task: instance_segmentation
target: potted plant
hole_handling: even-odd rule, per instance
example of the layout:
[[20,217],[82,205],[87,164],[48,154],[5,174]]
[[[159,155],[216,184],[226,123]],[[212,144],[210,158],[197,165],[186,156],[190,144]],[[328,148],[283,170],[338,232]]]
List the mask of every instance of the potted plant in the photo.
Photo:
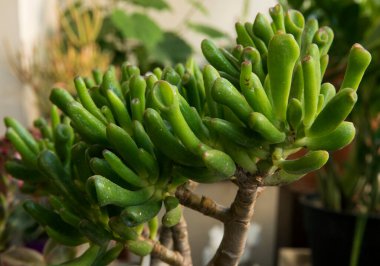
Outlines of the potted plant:
[[[326,166],[324,171],[319,172],[319,192],[322,205],[328,211],[312,208],[307,210],[309,222],[318,220],[315,215],[330,215],[329,219],[331,226],[336,225],[342,232],[342,228],[347,228],[346,232],[337,237],[336,241],[341,243],[343,253],[335,252],[336,256],[326,251],[323,256],[313,248],[315,254],[314,261],[317,265],[322,265],[335,258],[341,262],[342,254],[346,254],[347,264],[351,257],[351,265],[356,265],[359,261],[360,252],[360,265],[369,265],[378,259],[372,245],[376,246],[374,239],[369,238],[379,230],[378,220],[378,183],[377,176],[379,172],[378,164],[379,160],[378,121],[379,115],[378,102],[380,98],[377,89],[379,77],[378,66],[378,60],[373,60],[360,86],[358,102],[350,117],[357,127],[357,137],[350,147],[338,157],[332,157]],[[335,32],[335,40],[331,50],[335,52],[331,58],[332,64],[327,68],[325,80],[341,87],[344,69],[348,62],[343,56],[343,52],[349,49],[349,43],[360,42],[367,47],[373,56],[377,58],[379,54],[379,40],[377,32],[379,27],[378,15],[380,6],[376,1],[357,2],[353,1],[336,2],[320,1],[310,1],[310,6],[298,1],[282,1],[282,5],[298,8],[310,17],[317,18],[321,25],[328,23]],[[319,244],[318,238],[322,238],[321,232],[310,231],[312,240],[312,246],[326,247],[326,243]],[[337,243],[332,241],[329,233],[330,243]],[[367,218],[371,217],[367,225]],[[338,224],[338,220],[343,222]]]
[[23,181],[15,179],[6,173],[4,166],[6,161],[19,156],[12,147],[10,142],[5,138],[0,139],[0,236],[0,264],[11,266],[26,266],[30,265],[37,266],[52,265],[65,260],[69,260],[75,258],[77,254],[76,248],[64,246],[57,243],[48,238],[43,229],[23,208],[23,203],[26,199],[31,198],[35,200],[42,197],[34,190],[35,186],[24,186]]
[[[348,58],[349,62],[344,79],[345,87],[337,93],[333,85],[321,83],[329,58],[327,53],[332,41],[331,31],[328,27],[320,28],[312,22],[305,22],[303,15],[295,10],[284,11],[279,4],[269,11],[274,22],[269,22],[264,15],[258,14],[253,23],[236,23],[237,45],[230,51],[219,49],[212,41],[204,40],[201,46],[204,55],[210,64],[201,69],[190,59],[186,63],[162,69],[156,68],[142,76],[139,67],[128,64],[121,66],[121,77],[117,78],[115,68],[111,67],[104,73],[94,72],[93,78],[76,77],[74,81],[77,94],[73,96],[63,89],[53,89],[50,98],[54,105],[51,112],[50,124],[40,123],[41,139],[35,139],[14,119],[6,118],[7,136],[21,155],[21,159],[10,160],[6,165],[9,172],[16,177],[23,177],[26,183],[44,189],[48,199],[46,204],[29,201],[24,203],[25,209],[43,226],[50,237],[61,243],[74,246],[88,242],[88,249],[80,256],[63,265],[105,265],[116,259],[124,248],[140,256],[151,255],[172,265],[192,265],[185,220],[182,216],[182,205],[218,220],[224,224],[224,235],[218,250],[208,265],[237,265],[242,254],[256,201],[266,186],[276,186],[288,184],[321,167],[327,162],[330,150],[340,149],[351,142],[355,134],[355,128],[351,122],[344,121],[357,101],[356,89],[371,59],[370,54],[359,44],[353,45]],[[215,183],[224,180],[232,182],[239,187],[230,207],[221,206],[208,197],[196,195],[192,190],[194,183]],[[165,212],[160,223],[157,215],[163,207]],[[297,158],[287,158],[297,152]],[[172,240],[172,247],[166,244]]]

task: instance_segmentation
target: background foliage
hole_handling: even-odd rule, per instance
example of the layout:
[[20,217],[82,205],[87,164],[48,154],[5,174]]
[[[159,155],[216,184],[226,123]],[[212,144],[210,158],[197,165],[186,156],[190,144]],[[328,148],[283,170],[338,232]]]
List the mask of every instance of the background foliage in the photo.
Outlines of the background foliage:
[[73,93],[73,84],[65,82],[78,74],[90,75],[94,66],[104,71],[109,64],[119,65],[127,61],[139,66],[143,73],[157,66],[163,67],[185,61],[193,52],[191,45],[181,36],[185,33],[191,31],[213,38],[229,38],[225,33],[217,29],[193,20],[192,16],[198,12],[206,16],[210,13],[200,0],[186,0],[184,4],[188,9],[178,25],[172,30],[167,30],[161,27],[151,14],[158,13],[174,13],[173,9],[166,0],[145,1],[141,0],[114,0],[102,5],[95,1],[89,4],[84,1],[62,1],[58,10],[59,17],[57,29],[36,45],[30,58],[20,50],[10,61],[11,65],[19,79],[25,84],[30,85],[37,94],[38,105],[42,115],[46,117],[50,109],[50,103],[47,101],[51,88],[57,84]]

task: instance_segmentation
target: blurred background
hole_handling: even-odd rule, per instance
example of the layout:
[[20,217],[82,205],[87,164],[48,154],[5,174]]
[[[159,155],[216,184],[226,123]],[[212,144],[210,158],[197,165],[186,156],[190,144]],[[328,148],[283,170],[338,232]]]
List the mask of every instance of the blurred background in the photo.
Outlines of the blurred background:
[[[201,39],[209,38],[226,47],[232,47],[236,37],[233,23],[251,21],[259,11],[268,15],[268,9],[278,1],[240,0],[114,0],[106,1],[0,0],[0,117],[12,116],[31,128],[34,119],[40,115],[46,116],[49,110],[48,95],[53,86],[63,87],[71,91],[74,85],[69,81],[76,75],[87,75],[95,67],[104,70],[109,64],[120,65],[124,60],[138,65],[144,72],[156,66],[163,66],[183,62],[192,55],[200,65],[205,63],[200,51]],[[377,122],[379,118],[376,89],[379,69],[372,62],[359,106],[351,119],[357,121],[360,136],[353,147],[340,153],[318,177],[310,176],[295,184],[284,188],[267,188],[258,201],[247,253],[246,265],[311,265],[309,246],[303,224],[303,208],[298,201],[302,195],[313,193],[320,187],[323,205],[328,209],[336,211],[353,211],[366,209],[363,213],[377,212],[378,200],[378,169],[377,165],[379,138]],[[302,10],[306,17],[319,19],[321,25],[329,24],[335,31],[335,44],[331,50],[337,57],[331,57],[326,79],[338,87],[347,62],[341,58],[348,53],[352,43],[360,42],[370,49],[376,62],[380,40],[378,1],[294,1],[279,1],[287,8],[296,8]],[[185,215],[188,222],[194,265],[203,265],[216,244],[220,232],[219,223],[187,209]],[[222,204],[228,205],[235,194],[235,186],[225,183],[214,185],[203,185],[198,188],[197,193],[210,196]],[[25,243],[22,235],[17,241],[7,233],[6,238],[4,228],[27,231],[32,225],[20,225],[15,222],[21,216],[13,215],[12,227],[0,226],[1,242],[3,250],[12,243]],[[17,186],[10,186],[0,191],[9,198],[17,198]],[[3,160],[9,152],[4,142],[2,150]],[[3,136],[6,130],[1,122],[0,132]],[[293,258],[293,254],[301,254],[297,263]],[[14,204],[7,204],[8,211],[15,209]],[[362,179],[363,172],[367,172],[366,177]],[[353,150],[353,156],[346,155]],[[349,168],[345,162],[349,160]]]
[[[0,78],[2,82],[0,111],[1,117],[10,115],[30,125],[38,114],[47,110],[46,96],[53,85],[60,83],[70,89],[71,84],[65,84],[68,79],[80,73],[84,75],[95,67],[104,68],[110,63],[119,64],[127,60],[138,64],[145,70],[156,65],[182,62],[191,55],[195,56],[201,64],[203,59],[200,52],[200,41],[206,37],[215,39],[219,44],[230,45],[235,41],[234,23],[240,20],[253,19],[257,12],[267,13],[268,8],[274,5],[276,1],[248,1],[248,7],[246,1],[191,0],[169,1],[145,1],[141,0],[83,1],[73,1],[20,0],[14,1],[0,0],[0,38],[1,42],[0,57]],[[84,16],[75,21],[75,5],[82,5],[87,9],[90,22],[96,22],[99,28],[84,29]],[[70,27],[75,28],[77,23],[83,24],[83,34],[78,38],[73,36]],[[130,31],[124,25],[136,20]],[[0,124],[0,130],[4,134],[4,126]],[[32,94],[33,90],[37,97]]]

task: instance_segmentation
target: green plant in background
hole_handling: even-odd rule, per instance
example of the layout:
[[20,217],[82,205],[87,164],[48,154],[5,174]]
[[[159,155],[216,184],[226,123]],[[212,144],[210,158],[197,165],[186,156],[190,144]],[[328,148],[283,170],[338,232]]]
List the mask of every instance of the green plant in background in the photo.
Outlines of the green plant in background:
[[227,37],[223,32],[211,26],[196,22],[191,18],[198,12],[207,17],[209,12],[202,2],[197,0],[184,0],[181,5],[188,9],[187,10],[180,22],[171,29],[167,30],[163,29],[153,18],[152,14],[157,13],[174,13],[173,9],[166,0],[145,1],[123,0],[116,0],[113,5],[104,6],[104,23],[97,41],[104,51],[112,52],[113,56],[112,63],[119,65],[126,61],[134,62],[144,72],[148,71],[157,66],[162,66],[184,62],[192,53],[192,47],[182,36],[190,31],[205,35],[211,38],[216,38],[223,39]]
[[112,58],[110,53],[103,52],[96,42],[104,20],[102,12],[99,7],[92,5],[90,9],[79,12],[74,6],[70,6],[66,12],[58,9],[58,29],[48,36],[40,43],[33,48],[33,53],[29,57],[20,51],[12,58],[10,58],[10,65],[21,82],[31,87],[35,93],[37,100],[37,105],[42,116],[48,116],[51,105],[48,99],[51,89],[55,84],[59,84],[72,93],[74,92],[74,86],[66,81],[79,73],[84,73],[89,76],[95,64],[100,69],[106,69],[110,63]]
[[25,84],[29,85],[36,93],[38,106],[42,116],[47,117],[51,106],[48,97],[52,87],[58,84],[70,92],[74,92],[74,86],[66,81],[79,74],[90,75],[92,70],[95,66],[103,72],[110,63],[118,65],[125,61],[132,61],[145,72],[156,66],[163,66],[185,61],[192,53],[192,47],[180,36],[186,31],[191,30],[213,38],[226,38],[225,34],[212,27],[192,21],[190,17],[198,11],[206,16],[209,12],[200,1],[194,0],[185,1],[189,9],[177,28],[172,31],[165,31],[152,17],[153,12],[174,12],[165,0],[145,1],[137,1],[119,0],[105,5],[94,3],[89,4],[82,1],[63,1],[58,9],[58,28],[49,35],[40,43],[34,47],[32,56],[28,57],[21,51],[9,60],[12,67],[18,78]]
[[6,161],[16,156],[15,150],[12,148],[12,144],[4,138],[0,140],[1,149],[0,152],[0,171],[1,175],[0,180],[0,252],[3,252],[13,246],[18,246],[33,240],[41,234],[41,228],[38,228],[38,224],[35,223],[23,209],[19,203],[24,199],[20,195],[20,191],[19,189],[21,181],[12,178],[5,172],[4,165]]
[[[219,248],[209,265],[236,265],[242,253],[257,198],[264,187],[288,184],[321,167],[327,162],[330,150],[339,149],[349,144],[355,136],[355,128],[352,123],[344,121],[357,101],[356,90],[371,59],[370,54],[358,43],[352,47],[348,58],[349,62],[344,79],[344,87],[338,93],[332,84],[321,82],[328,63],[328,51],[333,40],[332,30],[327,27],[319,28],[315,20],[306,21],[300,12],[293,10],[285,11],[278,5],[270,9],[271,23],[263,14],[258,14],[253,23],[236,23],[237,45],[231,51],[219,48],[210,40],[203,40],[201,47],[204,55],[210,64],[201,69],[191,59],[174,67],[156,68],[145,74],[136,66],[123,64],[119,80],[114,67],[110,67],[106,72],[94,71],[92,78],[75,78],[76,97],[71,96],[65,89],[53,89],[50,99],[54,105],[51,112],[50,124],[43,120],[35,122],[43,138],[35,139],[13,119],[6,118],[7,136],[21,155],[21,159],[10,160],[6,165],[9,173],[42,190],[49,196],[46,204],[28,200],[23,206],[45,229],[50,237],[65,245],[90,244],[86,252],[66,265],[104,265],[116,259],[124,247],[141,256],[150,254],[172,265],[191,265],[191,256],[187,236],[186,223],[182,216],[181,204],[224,223],[224,236]],[[219,205],[210,198],[198,196],[192,192],[192,182],[215,183],[224,180],[231,181],[239,187],[236,196],[229,208]],[[168,231],[172,231],[173,249],[167,248],[157,235],[159,226],[162,237]],[[157,215],[162,207],[166,210],[160,224]]]
[[5,265],[17,266],[30,265],[51,265],[63,260],[68,260],[74,258],[77,253],[76,249],[60,245],[52,240],[45,241],[47,238],[42,227],[26,212],[22,204],[29,196],[35,200],[40,199],[41,201],[41,196],[34,192],[35,185],[25,185],[22,180],[28,175],[23,175],[21,179],[17,180],[7,174],[4,168],[6,161],[18,156],[8,140],[1,138],[0,143],[1,148],[0,153],[0,173],[1,171],[0,185],[0,264]]

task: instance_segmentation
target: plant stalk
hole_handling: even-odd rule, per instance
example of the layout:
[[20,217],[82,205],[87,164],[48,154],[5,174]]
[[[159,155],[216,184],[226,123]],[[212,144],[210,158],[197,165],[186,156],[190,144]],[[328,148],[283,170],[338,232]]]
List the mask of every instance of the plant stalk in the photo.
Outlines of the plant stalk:
[[[171,229],[163,226],[162,225],[160,231],[159,236],[159,241],[161,245],[169,249],[171,249],[173,242]],[[151,260],[150,264],[151,266],[155,266],[160,265],[161,261],[158,257],[157,254],[151,254]]]
[[171,228],[172,229],[173,243],[174,249],[180,253],[183,257],[183,266],[192,266],[191,250],[189,242],[187,226],[187,224],[183,216],[182,215],[180,222],[176,225]]
[[157,241],[158,242],[151,240],[145,240],[149,242],[153,245],[153,249],[151,253],[153,255],[162,261],[171,265],[176,266],[183,266],[184,260],[183,256],[177,251],[173,251],[162,245]]
[[181,204],[189,208],[199,212],[207,216],[209,216],[222,222],[224,222],[228,214],[228,208],[225,207],[218,204],[211,199],[205,196],[199,196],[195,194],[189,189],[185,186],[180,186],[176,192],[176,196],[179,200]]
[[227,218],[224,223],[224,233],[222,241],[213,259],[209,262],[208,266],[230,266],[237,265],[243,253],[245,245],[247,239],[248,231],[254,212],[256,201],[258,194],[258,186],[260,177],[254,177],[247,174],[240,169],[237,172],[237,179],[239,188],[233,203],[232,204]]

